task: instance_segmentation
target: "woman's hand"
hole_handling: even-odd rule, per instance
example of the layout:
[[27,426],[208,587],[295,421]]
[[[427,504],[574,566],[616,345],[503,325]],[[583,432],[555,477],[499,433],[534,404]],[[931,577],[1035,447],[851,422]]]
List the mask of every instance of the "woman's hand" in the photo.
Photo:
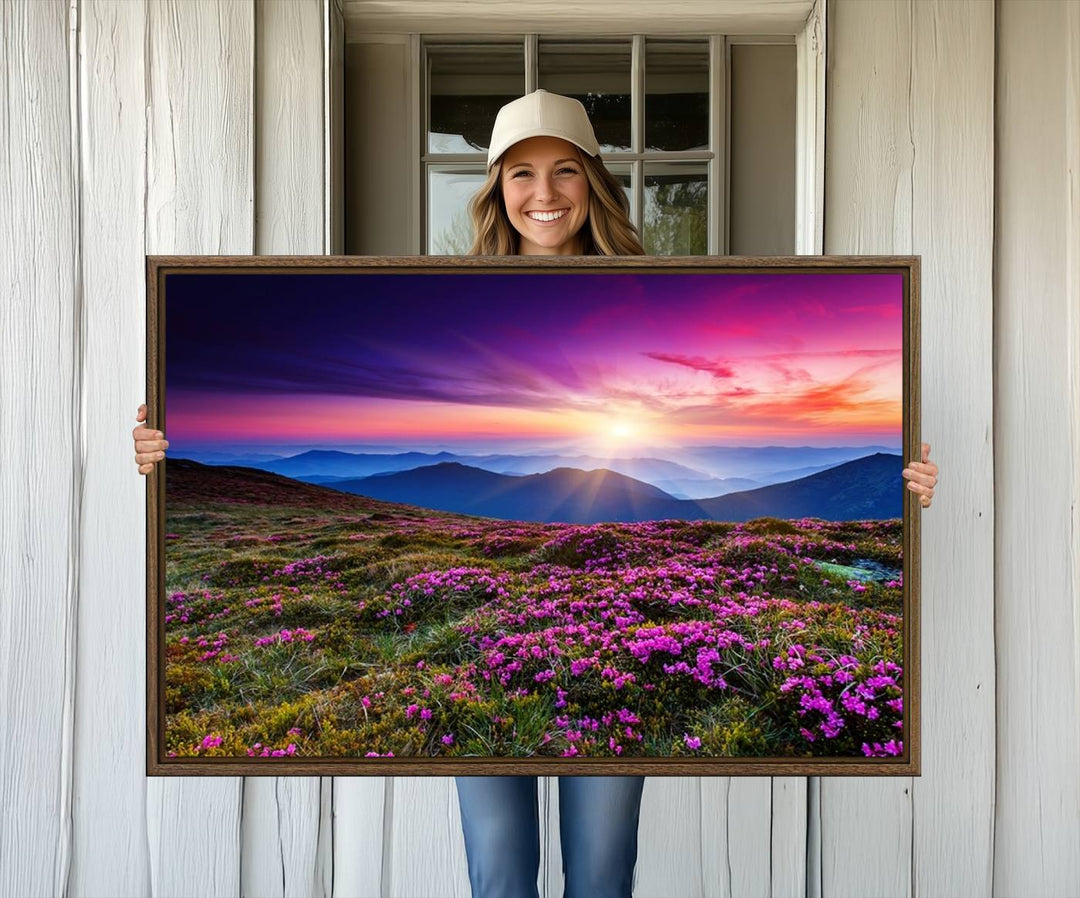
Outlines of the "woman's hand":
[[931,505],[935,487],[937,482],[938,466],[929,460],[930,445],[926,443],[921,443],[921,462],[912,462],[902,471],[902,476],[908,480],[907,488],[919,495],[921,506],[925,508]]
[[[151,429],[142,424],[133,429],[134,448],[136,452],[135,459],[140,474],[146,474],[152,470],[156,462],[164,458],[164,451],[169,445],[162,432]],[[137,421],[144,422],[147,416],[147,404],[141,404],[136,417]]]

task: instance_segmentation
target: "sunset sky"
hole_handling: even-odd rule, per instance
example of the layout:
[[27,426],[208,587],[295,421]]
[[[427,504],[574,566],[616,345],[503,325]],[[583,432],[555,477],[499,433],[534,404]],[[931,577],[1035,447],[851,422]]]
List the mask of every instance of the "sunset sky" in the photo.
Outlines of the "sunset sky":
[[728,445],[897,446],[901,443],[903,289],[900,274],[709,274],[598,273],[274,275],[169,275],[166,314],[166,431],[172,455],[197,447],[295,446],[299,449],[367,444],[417,448],[570,445],[619,455],[654,446]]

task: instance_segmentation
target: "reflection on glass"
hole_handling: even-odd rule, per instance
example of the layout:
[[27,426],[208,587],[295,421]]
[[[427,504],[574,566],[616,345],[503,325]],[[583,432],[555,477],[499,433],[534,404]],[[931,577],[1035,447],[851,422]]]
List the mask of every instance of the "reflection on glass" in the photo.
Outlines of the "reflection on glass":
[[501,106],[525,93],[523,43],[444,46],[429,46],[427,50],[429,97],[429,127],[427,145],[429,153],[465,153],[486,151],[496,115]]
[[708,235],[707,173],[705,163],[646,163],[644,171],[644,246],[647,253],[653,255],[707,255]]
[[707,150],[709,146],[708,124],[709,120],[709,58],[707,41],[647,41],[645,57],[645,151]]
[[617,151],[630,151],[631,145],[631,41],[575,43],[568,41],[543,40],[538,43],[538,87],[548,91],[574,97],[584,105],[593,125],[602,153]]
[[630,214],[632,218],[634,206],[634,198],[632,182],[632,175],[631,166],[626,164],[615,164],[605,163],[605,167],[613,174],[616,179],[622,186],[629,203]]
[[467,255],[473,240],[473,231],[467,208],[468,201],[484,182],[486,174],[482,166],[463,166],[451,167],[428,168],[428,253],[435,255]]

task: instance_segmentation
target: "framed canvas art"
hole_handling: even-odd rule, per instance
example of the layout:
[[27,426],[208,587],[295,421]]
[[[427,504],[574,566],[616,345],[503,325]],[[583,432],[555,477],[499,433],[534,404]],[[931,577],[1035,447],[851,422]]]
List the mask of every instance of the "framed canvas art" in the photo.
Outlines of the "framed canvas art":
[[148,257],[148,425],[164,431],[170,451],[148,478],[147,710],[149,774],[352,774],[919,775],[919,504],[900,476],[906,461],[919,459],[919,257],[497,258],[423,257]]

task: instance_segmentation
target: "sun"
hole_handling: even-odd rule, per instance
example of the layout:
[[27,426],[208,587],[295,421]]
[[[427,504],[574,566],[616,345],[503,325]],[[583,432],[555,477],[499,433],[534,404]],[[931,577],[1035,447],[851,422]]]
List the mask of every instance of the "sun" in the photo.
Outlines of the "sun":
[[595,415],[589,423],[587,440],[591,447],[590,451],[604,455],[624,454],[628,451],[635,450],[650,438],[650,422],[643,416],[620,410],[611,410]]

